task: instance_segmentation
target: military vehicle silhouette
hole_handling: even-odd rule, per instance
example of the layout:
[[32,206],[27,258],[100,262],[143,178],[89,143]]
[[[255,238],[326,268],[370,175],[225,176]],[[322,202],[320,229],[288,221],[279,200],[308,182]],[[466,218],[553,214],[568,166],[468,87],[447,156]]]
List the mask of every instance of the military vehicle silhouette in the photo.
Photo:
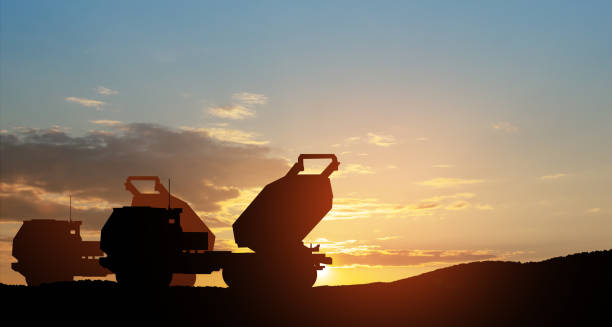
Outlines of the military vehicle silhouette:
[[[173,208],[171,204],[166,208],[156,208],[149,206],[132,206],[115,208],[102,229],[100,247],[108,256],[100,258],[100,264],[114,272],[120,285],[135,287],[140,286],[168,286],[174,274],[206,274],[222,269],[223,279],[230,288],[264,288],[291,289],[311,287],[316,281],[317,271],[324,268],[323,264],[332,264],[332,259],[319,252],[319,247],[306,247],[302,240],[323,218],[332,207],[333,194],[329,177],[340,166],[334,154],[301,154],[297,161],[285,176],[267,185],[233,224],[234,237],[238,247],[247,247],[254,251],[250,253],[233,253],[229,251],[213,251],[210,242],[211,232],[185,232],[181,226],[185,208]],[[321,174],[302,174],[305,159],[331,159],[329,164]]]
[[98,259],[105,254],[100,249],[100,241],[83,241],[80,234],[81,221],[69,221],[46,219],[25,220],[13,240],[12,255],[19,261],[12,263],[11,268],[24,276],[27,284],[31,286],[60,281],[72,281],[75,276],[92,277],[102,277],[112,273],[108,270],[101,266]]
[[[167,208],[169,207],[182,209],[180,222],[180,226],[183,232],[203,232],[207,233],[208,243],[207,247],[204,247],[205,250],[213,250],[214,246],[215,236],[190,206],[184,201],[170,194],[169,190],[164,187],[157,176],[131,176],[126,179],[125,186],[128,191],[132,193],[133,196],[131,204],[134,207],[140,207],[145,206],[157,208]],[[196,274],[186,274],[174,273],[172,278],[171,285],[182,286],[194,286],[196,279]],[[153,188],[154,192],[143,192],[134,185],[133,181],[148,181],[154,183]]]

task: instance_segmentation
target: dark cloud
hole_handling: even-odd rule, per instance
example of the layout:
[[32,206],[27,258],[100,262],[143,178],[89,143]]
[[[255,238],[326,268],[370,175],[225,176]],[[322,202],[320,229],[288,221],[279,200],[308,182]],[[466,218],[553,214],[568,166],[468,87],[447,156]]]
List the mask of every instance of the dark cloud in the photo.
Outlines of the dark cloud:
[[[5,220],[12,220],[49,219],[68,220],[69,216],[69,206],[60,204],[42,199],[32,192],[22,192],[24,191],[8,195],[4,194],[0,198],[0,209],[1,215],[0,219]],[[80,220],[84,222],[83,228],[88,229],[99,229],[106,220],[112,211],[112,208],[103,209],[99,208],[82,209],[76,208],[72,208],[72,216],[74,220]]]
[[[288,168],[285,160],[269,157],[269,149],[263,146],[245,145],[218,141],[201,132],[170,129],[162,126],[149,124],[127,124],[119,127],[112,133],[92,132],[82,136],[72,136],[58,128],[43,130],[23,128],[11,133],[0,134],[0,178],[3,183],[31,185],[53,193],[72,193],[75,198],[98,198],[115,203],[129,204],[132,195],[124,189],[125,177],[132,175],[158,175],[164,183],[168,178],[172,178],[172,193],[191,203],[194,210],[211,211],[218,209],[216,202],[238,196],[239,188],[260,186],[284,174]],[[42,202],[33,194],[5,194],[0,200],[0,216],[4,219],[16,219],[21,217],[46,218],[65,217],[65,206],[48,203],[54,210],[42,211]],[[98,226],[109,215],[105,212],[102,218],[98,218],[97,208],[90,212],[82,212],[83,218]]]
[[354,254],[348,253],[337,253],[331,254],[334,260],[334,264],[339,266],[356,264],[361,265],[406,266],[437,262],[452,263],[485,260],[495,258],[495,254],[470,251],[442,251],[438,250],[424,251],[398,250],[392,250],[376,251],[372,251],[362,252]]

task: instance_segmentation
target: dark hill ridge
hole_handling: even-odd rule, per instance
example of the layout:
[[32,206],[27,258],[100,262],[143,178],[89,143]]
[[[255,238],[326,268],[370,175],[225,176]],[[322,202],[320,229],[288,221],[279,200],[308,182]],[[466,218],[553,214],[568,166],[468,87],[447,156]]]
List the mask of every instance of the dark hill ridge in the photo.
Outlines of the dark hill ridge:
[[608,326],[612,325],[612,250],[577,254],[529,263],[485,261],[457,265],[394,282],[357,285],[316,287],[304,293],[257,291],[242,293],[229,289],[208,287],[196,288],[175,287],[161,291],[136,292],[122,289],[112,282],[90,281],[51,284],[38,287],[12,286],[1,285],[0,290],[7,315],[20,315],[23,324],[45,316],[48,322],[67,324],[107,323],[115,325],[128,321],[139,323],[168,321],[185,325],[282,325],[379,326],[383,325],[416,326]]

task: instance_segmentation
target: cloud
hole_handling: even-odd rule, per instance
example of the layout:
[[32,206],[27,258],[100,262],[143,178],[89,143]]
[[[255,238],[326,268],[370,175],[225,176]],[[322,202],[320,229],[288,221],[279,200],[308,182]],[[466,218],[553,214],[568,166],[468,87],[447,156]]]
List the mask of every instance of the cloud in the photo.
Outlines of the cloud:
[[243,105],[227,105],[229,106],[209,107],[208,112],[212,115],[221,118],[232,119],[237,120],[241,120],[255,115],[255,111],[252,109]]
[[[385,218],[402,218],[424,216],[432,216],[439,210],[443,208],[456,210],[470,208],[471,204],[465,200],[475,198],[475,194],[466,192],[453,194],[436,196],[423,199],[413,203],[403,204],[382,202],[375,198],[341,197],[334,199],[334,205],[331,211],[327,215],[323,220],[335,220],[360,219],[376,217]],[[482,210],[487,209],[476,208]]]
[[232,98],[246,105],[262,105],[267,103],[268,99],[266,95],[245,92],[242,92],[238,93],[233,93]]
[[357,247],[350,250],[352,251],[330,252],[325,252],[333,258],[335,266],[363,265],[372,266],[411,266],[432,263],[453,263],[477,261],[492,259],[497,257],[494,253],[484,250],[410,250],[384,249],[380,249],[369,247]]
[[255,116],[256,112],[253,107],[257,105],[262,105],[267,103],[268,99],[265,95],[246,92],[241,92],[239,93],[233,93],[232,98],[238,103],[222,106],[213,106],[208,108],[208,113],[219,118],[239,120]]
[[95,88],[96,92],[101,95],[115,95],[119,93],[118,91],[107,88],[103,86],[99,86]]
[[95,100],[82,98],[74,97],[66,97],[64,101],[76,103],[86,107],[93,107],[99,110],[102,106],[106,105],[106,103],[102,101]]
[[51,129],[40,130],[23,128],[18,131],[0,135],[0,146],[3,189],[0,206],[0,220],[17,220],[23,218],[50,218],[65,217],[68,193],[72,194],[76,207],[88,227],[99,228],[108,215],[108,208],[117,204],[128,205],[132,195],[124,190],[123,182],[128,175],[150,175],[171,178],[173,193],[187,201],[196,211],[211,213],[221,210],[219,203],[239,196],[240,190],[258,187],[284,174],[290,168],[283,159],[269,157],[269,149],[263,146],[221,142],[206,133],[187,130],[176,130],[152,124],[126,124],[112,133],[100,133],[92,132],[82,136],[72,136],[61,130]]
[[[67,193],[51,192],[47,192],[44,188],[22,184],[18,184],[0,183],[0,219],[7,221],[15,221],[41,218],[67,220],[69,215],[69,197]],[[74,220],[81,220],[85,221],[84,228],[100,227],[111,213],[112,206],[120,206],[116,203],[111,203],[100,198],[88,197],[90,198],[74,198],[72,205],[72,215]]]
[[560,179],[567,176],[567,174],[563,173],[556,173],[558,174],[545,175],[540,177],[540,179],[545,180],[555,180]]
[[124,122],[113,120],[90,120],[89,122],[93,124],[99,125],[112,127],[122,125],[123,123]]
[[398,236],[386,236],[384,237],[377,237],[376,240],[381,241],[391,240],[401,238]]
[[430,139],[426,137],[420,137],[415,139],[415,140],[419,142],[422,142],[427,141]]
[[475,193],[464,192],[463,193],[459,193],[447,195],[443,195],[431,197],[423,200],[421,201],[432,202],[439,202],[447,200],[458,199],[470,199],[476,197]]
[[454,166],[455,165],[445,164],[436,164],[438,165],[434,165],[431,167],[438,168],[453,168]]
[[586,211],[586,213],[591,214],[596,214],[602,211],[601,210],[600,208],[591,208]]
[[259,187],[252,187],[250,188],[244,188],[240,189],[234,188],[238,193],[232,196],[215,203],[219,206],[210,211],[204,211],[200,213],[204,216],[212,217],[221,223],[218,225],[230,226],[247,207],[262,189]]
[[375,174],[375,172],[371,167],[359,164],[347,164],[342,167],[336,173],[332,175],[332,177],[337,178],[341,178],[346,176],[347,175],[366,175]]
[[450,178],[436,178],[429,180],[417,183],[417,184],[436,188],[443,188],[452,187],[460,185],[465,185],[476,184],[484,182],[484,180],[476,179],[472,179]]
[[370,132],[366,134],[368,138],[366,143],[372,144],[383,147],[388,147],[396,143],[395,137],[391,135],[387,135],[377,134]]
[[[360,144],[370,144],[382,147],[388,147],[392,145],[396,144],[396,140],[394,136],[390,135],[371,133],[373,132],[369,132],[364,136],[353,136],[345,138],[341,143],[337,143],[332,145],[332,147],[353,146]],[[357,155],[362,155],[361,153]]]
[[451,205],[450,205],[445,208],[447,210],[462,210],[468,208],[470,205],[470,203],[466,201],[462,200],[458,201],[453,202]]
[[493,207],[493,206],[486,204],[476,204],[474,207],[479,210],[484,210],[486,211],[495,209]]
[[520,129],[516,126],[515,126],[508,122],[499,122],[491,124],[491,128],[497,131],[499,131],[509,133],[517,133]]
[[258,135],[258,134],[235,129],[230,129],[219,127],[201,128],[181,127],[181,129],[188,131],[203,133],[207,134],[210,137],[221,141],[241,144],[254,145],[264,145],[269,143],[269,141],[255,139]]
[[359,219],[375,217],[392,218],[402,218],[412,216],[428,216],[433,214],[429,209],[437,208],[438,204],[420,204],[422,203],[404,205],[395,203],[390,203],[382,202],[375,198],[339,197],[341,198],[335,198],[332,210],[326,216],[324,220],[328,221],[335,220]]

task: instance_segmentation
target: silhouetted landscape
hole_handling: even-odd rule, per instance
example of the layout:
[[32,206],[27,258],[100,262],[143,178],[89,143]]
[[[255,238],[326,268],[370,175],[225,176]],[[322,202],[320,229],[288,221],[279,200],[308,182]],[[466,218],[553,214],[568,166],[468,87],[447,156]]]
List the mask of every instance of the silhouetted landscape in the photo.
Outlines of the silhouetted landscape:
[[526,263],[489,261],[461,264],[393,282],[343,286],[328,286],[316,287],[301,293],[286,291],[253,290],[247,294],[224,288],[212,287],[175,287],[159,290],[138,291],[122,289],[115,282],[101,281],[83,281],[46,284],[36,287],[1,285],[0,290],[5,303],[5,315],[16,315],[22,326],[43,319],[48,323],[75,325],[93,322],[115,324],[170,321],[177,324],[198,325],[285,325],[375,326],[384,325],[429,326],[445,325],[450,326],[560,326],[608,325],[612,320],[609,313],[612,284],[612,250],[575,254],[543,261]]

